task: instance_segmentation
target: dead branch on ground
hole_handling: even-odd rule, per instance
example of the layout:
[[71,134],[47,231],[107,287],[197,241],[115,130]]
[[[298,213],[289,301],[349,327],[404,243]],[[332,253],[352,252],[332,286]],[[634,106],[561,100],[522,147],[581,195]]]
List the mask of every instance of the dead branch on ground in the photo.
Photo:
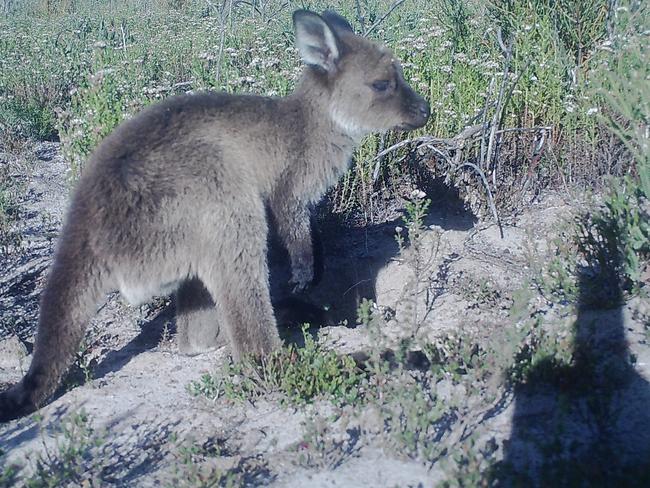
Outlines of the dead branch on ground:
[[401,141],[381,151],[374,157],[373,181],[376,182],[379,176],[381,161],[387,155],[409,146],[411,151],[424,156],[429,155],[433,159],[444,161],[447,165],[447,178],[451,178],[456,173],[465,168],[469,169],[477,175],[486,192],[488,205],[495,221],[499,225],[501,236],[503,234],[490,183],[485,171],[480,164],[471,161],[467,154],[469,150],[479,145],[484,141],[486,133],[493,133],[498,145],[503,134],[512,133],[533,133],[536,137],[536,142],[531,159],[534,164],[538,162],[544,147],[544,142],[550,140],[551,126],[522,127],[502,128],[491,132],[489,128],[490,124],[477,124],[466,128],[454,137],[448,138],[438,138],[427,135]]

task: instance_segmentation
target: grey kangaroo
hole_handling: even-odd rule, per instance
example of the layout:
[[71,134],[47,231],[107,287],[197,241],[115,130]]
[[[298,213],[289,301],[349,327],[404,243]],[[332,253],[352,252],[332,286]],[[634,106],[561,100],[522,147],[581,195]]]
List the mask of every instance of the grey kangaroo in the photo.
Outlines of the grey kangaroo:
[[214,347],[220,326],[227,333],[235,360],[245,354],[264,355],[281,345],[270,297],[267,257],[268,208],[290,257],[294,290],[303,290],[313,279],[313,251],[310,230],[310,208],[349,166],[353,150],[363,136],[373,131],[408,130],[424,126],[429,116],[429,105],[404,80],[401,66],[389,50],[355,34],[346,19],[329,10],[320,15],[300,9],[292,14],[297,47],[306,68],[293,94],[282,98],[206,93],[177,96],[150,107],[118,127],[96,148],[75,189],[42,298],[33,360],[23,380],[0,394],[0,421],[6,421],[29,413],[40,407],[55,390],[78,349],[88,321],[107,292],[118,289],[131,303],[140,303],[155,295],[177,292],[178,341],[181,352],[195,354]]

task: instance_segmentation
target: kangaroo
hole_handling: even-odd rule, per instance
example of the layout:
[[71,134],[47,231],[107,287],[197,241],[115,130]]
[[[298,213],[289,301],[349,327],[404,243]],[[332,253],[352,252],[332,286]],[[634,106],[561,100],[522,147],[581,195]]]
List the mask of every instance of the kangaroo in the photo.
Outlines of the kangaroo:
[[181,353],[196,354],[215,346],[220,325],[226,332],[235,361],[245,354],[263,356],[281,345],[271,302],[267,264],[268,208],[290,257],[293,291],[303,291],[313,279],[313,253],[310,225],[310,208],[349,167],[353,149],[367,133],[392,129],[409,130],[423,126],[429,118],[429,104],[405,82],[401,66],[389,50],[355,34],[348,22],[336,13],[299,10],[292,15],[297,48],[306,68],[293,94],[281,98],[213,93],[180,95],[151,106],[116,128],[94,151],[76,187],[42,296],[33,359],[24,379],[0,395],[0,421],[21,417],[40,407],[55,390],[78,349],[87,324],[100,301],[112,290],[119,290],[129,302],[136,304],[177,290],[177,339]]

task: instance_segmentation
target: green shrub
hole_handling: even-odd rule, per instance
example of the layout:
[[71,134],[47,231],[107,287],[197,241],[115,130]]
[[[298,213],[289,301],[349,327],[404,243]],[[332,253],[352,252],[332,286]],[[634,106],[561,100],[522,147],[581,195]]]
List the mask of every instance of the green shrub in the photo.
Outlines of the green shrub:
[[619,20],[618,33],[613,42],[617,49],[602,58],[600,76],[596,85],[596,94],[604,99],[607,109],[601,117],[610,129],[624,144],[632,160],[631,171],[624,178],[612,181],[610,189],[599,209],[582,217],[579,222],[579,245],[587,264],[595,275],[596,286],[635,291],[642,283],[642,273],[647,269],[650,256],[650,129],[650,54],[648,50],[649,6],[630,1]]
[[337,404],[353,402],[361,396],[361,385],[366,375],[359,370],[351,357],[338,355],[336,352],[323,349],[308,333],[307,328],[303,328],[304,340],[304,347],[297,347],[292,344],[260,360],[248,359],[236,364],[231,362],[219,376],[206,374],[197,382],[192,382],[189,387],[190,393],[215,398],[223,394],[227,398],[237,400],[253,400],[274,392],[281,393],[284,399],[292,404],[303,404],[311,401],[318,397],[328,399]]

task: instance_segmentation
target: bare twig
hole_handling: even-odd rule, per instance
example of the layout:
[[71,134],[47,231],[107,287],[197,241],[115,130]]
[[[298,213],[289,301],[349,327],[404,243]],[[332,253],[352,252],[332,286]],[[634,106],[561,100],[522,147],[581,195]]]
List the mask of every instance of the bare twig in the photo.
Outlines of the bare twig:
[[[373,183],[376,182],[379,176],[379,171],[385,157],[385,155],[377,155],[377,161],[373,170]],[[379,146],[380,154],[385,149],[386,139],[385,134],[382,134],[380,140]]]
[[126,41],[126,35],[124,27],[125,23],[124,19],[120,22],[120,26],[122,38],[122,51],[124,56],[126,56],[126,48],[127,50]]
[[[484,141],[485,127],[482,123],[477,125],[469,126],[452,138],[438,138],[430,136],[422,136],[401,141],[379,152],[373,160],[375,164],[373,171],[373,182],[377,181],[382,161],[387,154],[408,146],[415,146],[415,150],[427,149],[448,163],[451,167],[447,174],[456,172],[465,167],[470,168],[479,178],[487,196],[487,203],[500,231],[501,237],[503,237],[503,230],[496,207],[491,187],[483,169],[478,165],[472,162],[462,160],[464,150],[480,141]],[[491,131],[492,138],[506,133],[519,132],[523,133],[530,132],[542,132],[542,142],[552,128],[548,126],[526,127],[518,127],[498,129]],[[544,147],[543,142],[535,148],[534,157],[539,158]]]
[[527,132],[548,132],[552,130],[552,126],[534,126],[536,127],[524,128],[512,128],[500,129],[497,133],[501,134],[511,132],[520,132],[524,133]]
[[[374,157],[372,161],[380,160],[386,155],[397,150],[410,145],[417,145],[418,148],[424,146],[430,149],[434,145],[445,145],[448,149],[453,150],[463,149],[468,146],[467,142],[474,143],[482,132],[483,125],[478,124],[467,127],[457,135],[451,138],[437,138],[430,136],[422,136],[410,139],[403,140],[381,151]],[[515,127],[496,130],[496,134],[500,134],[512,132],[528,132],[549,131],[553,128],[550,126],[537,126],[528,128],[522,127]]]
[[407,0],[396,0],[385,14],[379,19],[367,30],[363,34],[364,37],[366,37],[372,33],[394,10]]
[[[227,26],[227,22],[232,10],[232,0],[224,0],[220,9],[218,9],[219,14],[220,32],[220,36],[219,49],[217,57],[216,71],[216,82],[220,84],[221,78],[221,68],[225,41],[225,37]],[[211,5],[212,5],[209,0],[205,0]],[[229,10],[225,10],[227,6]]]
[[529,67],[532,62],[532,58],[527,61],[527,62],[523,69],[519,72],[514,82],[510,85],[509,90],[504,99],[503,108],[500,121],[499,120],[499,125],[502,125],[503,121],[503,116],[505,113],[505,107],[507,107],[512,96],[515,88],[519,82],[523,74],[527,72]]
[[[234,2],[235,6],[242,5],[247,5],[254,9],[261,17],[265,17],[264,16],[261,11],[256,4],[245,0],[239,0]],[[208,0],[205,1],[212,5]]]
[[174,89],[180,89],[190,87],[192,86],[193,82],[189,81],[185,81],[187,82],[179,82],[175,83],[172,87]]
[[511,55],[511,45],[510,43],[507,47],[505,44],[503,40],[502,33],[502,29],[498,27],[497,36],[498,43],[504,57],[507,57],[510,53]]
[[494,104],[491,100],[496,78],[492,77],[490,83],[486,100],[486,104],[482,112],[482,120],[481,124],[484,129],[481,136],[481,146],[479,156],[479,165],[481,168],[485,168],[485,158],[487,151],[487,139],[486,137],[487,133],[485,129],[487,126],[487,116],[490,106]]
[[477,173],[481,180],[486,191],[489,206],[496,223],[499,229],[500,237],[503,238],[504,236],[503,230],[497,211],[494,201],[493,197],[488,181],[483,172],[478,166],[473,163],[469,162],[465,162],[455,168],[455,171],[457,171],[463,167],[468,167],[472,169]]
[[401,141],[393,145],[377,154],[374,159],[378,160],[387,154],[393,152],[402,147],[413,144],[420,143],[445,143],[450,141],[453,139],[444,139],[434,138],[430,136],[423,136],[414,138]]
[[365,34],[365,18],[362,13],[360,2],[360,0],[356,0],[355,2],[356,14],[358,23],[359,21],[361,32]]
[[[512,41],[506,46],[502,37],[502,31],[499,27],[497,34],[498,42],[505,59],[504,64],[502,81],[497,98],[495,110],[490,128],[490,136],[488,140],[487,155],[486,154],[485,166],[488,171],[492,167],[495,148],[495,138],[499,123],[502,118],[502,111],[505,109],[503,104],[506,86],[507,86],[511,60],[512,60]],[[493,184],[496,185],[496,175],[497,171],[493,170],[492,176]]]

